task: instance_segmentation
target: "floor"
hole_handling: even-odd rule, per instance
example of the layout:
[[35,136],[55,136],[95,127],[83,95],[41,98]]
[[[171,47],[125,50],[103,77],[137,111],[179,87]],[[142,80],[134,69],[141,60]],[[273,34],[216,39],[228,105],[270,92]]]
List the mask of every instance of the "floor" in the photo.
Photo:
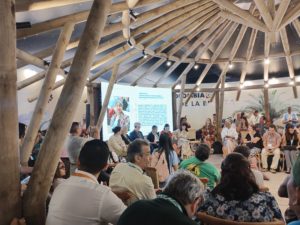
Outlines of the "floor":
[[[288,205],[288,199],[286,198],[280,198],[277,193],[278,188],[286,176],[287,174],[283,172],[278,173],[274,174],[273,174],[269,172],[266,173],[270,179],[269,181],[265,181],[265,187],[266,185],[269,189],[269,190],[273,195],[276,199],[278,203],[283,214],[285,213],[283,212],[287,209]],[[211,155],[208,161],[212,163],[218,168],[220,168],[221,163],[223,159],[221,155]]]

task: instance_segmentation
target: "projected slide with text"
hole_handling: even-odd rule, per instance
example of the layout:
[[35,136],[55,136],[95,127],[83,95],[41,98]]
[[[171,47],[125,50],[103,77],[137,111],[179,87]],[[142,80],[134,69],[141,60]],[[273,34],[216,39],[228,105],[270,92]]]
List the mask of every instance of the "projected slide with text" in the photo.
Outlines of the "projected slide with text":
[[[141,122],[141,130],[145,136],[150,132],[153,125],[157,125],[160,132],[166,123],[170,124],[172,130],[172,98],[171,89],[161,88],[156,88],[134,87],[122,85],[114,85],[114,87],[109,103],[103,126],[103,139],[106,140],[112,135],[112,130],[115,126],[128,127],[129,131],[133,130],[134,122]],[[102,83],[101,89],[102,101],[104,100],[108,85],[108,83]]]

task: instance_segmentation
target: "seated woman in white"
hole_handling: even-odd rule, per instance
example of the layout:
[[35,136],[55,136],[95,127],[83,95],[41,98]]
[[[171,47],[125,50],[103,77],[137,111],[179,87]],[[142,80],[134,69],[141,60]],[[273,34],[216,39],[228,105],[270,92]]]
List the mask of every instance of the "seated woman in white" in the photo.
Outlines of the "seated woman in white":
[[226,120],[224,126],[223,130],[222,128],[221,136],[223,144],[223,154],[224,158],[229,154],[233,152],[234,148],[237,146],[238,134],[236,130],[236,129],[231,126],[231,122],[228,120]]

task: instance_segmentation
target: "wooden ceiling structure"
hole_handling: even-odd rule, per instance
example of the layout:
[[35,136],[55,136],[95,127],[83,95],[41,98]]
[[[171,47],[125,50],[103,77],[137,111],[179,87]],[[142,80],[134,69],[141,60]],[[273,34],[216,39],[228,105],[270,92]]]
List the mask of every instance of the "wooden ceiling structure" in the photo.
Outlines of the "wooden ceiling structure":
[[[300,50],[292,50],[287,28],[291,25],[300,36],[300,1],[296,0],[151,0],[128,0],[124,1],[94,0],[0,0],[0,13],[4,19],[0,21],[0,61],[0,125],[5,128],[0,139],[1,152],[0,163],[0,208],[6,208],[5,213],[0,212],[0,225],[8,224],[13,217],[25,216],[29,225],[44,224],[46,198],[59,160],[60,152],[85,85],[89,86],[111,71],[108,90],[96,126],[101,127],[108,102],[114,83],[124,80],[131,85],[142,85],[146,78],[167,63],[168,69],[150,86],[159,87],[179,67],[184,65],[184,69],[169,86],[173,88],[180,83],[180,92],[188,91],[192,93],[201,90],[214,92],[218,125],[222,117],[225,90],[237,91],[237,101],[243,89],[256,88],[263,89],[265,96],[265,112],[268,116],[268,88],[290,87],[297,99],[297,87],[300,83],[295,80],[295,75],[293,56],[300,55]],[[29,184],[21,206],[19,176],[19,164],[26,166],[43,115],[51,92],[61,86],[63,87]],[[17,91],[36,83],[43,79],[43,85],[39,94],[29,97],[30,102],[37,100],[32,118],[23,143],[20,147],[20,161],[17,140]],[[15,13],[55,9],[80,4],[92,4],[90,9],[35,23],[30,26],[16,29]],[[16,48],[16,42],[45,33],[60,29],[60,34],[56,44],[34,53]],[[268,84],[270,71],[269,64],[271,59],[284,58],[288,68],[290,81],[285,84],[272,85]],[[263,76],[264,84],[246,88],[244,84],[252,62],[263,62],[264,69]],[[226,76],[234,63],[242,64],[239,87],[225,88]],[[33,65],[43,70],[32,77],[17,82],[17,69],[28,65]],[[214,88],[202,88],[203,81],[210,73],[211,68],[218,64],[222,69]],[[196,70],[199,65],[205,65],[191,89],[184,89],[190,70]],[[264,36],[263,55],[253,55],[255,45],[260,34]],[[72,39],[72,33],[78,24],[85,23],[84,32]],[[283,51],[272,53],[272,47],[277,41],[282,43]],[[131,73],[148,64],[145,71],[134,77]],[[64,54],[75,50],[72,57],[65,59]],[[241,56],[237,54],[241,48],[246,48],[245,54]],[[62,73],[63,79],[57,82],[55,77]],[[225,58],[223,53],[228,46],[230,50]],[[127,66],[125,70],[119,70],[123,65]],[[177,112],[181,112],[181,104]]]
[[[142,85],[145,79],[165,63],[169,63],[170,67],[153,83],[153,87],[160,86],[182,63],[187,67],[170,86],[174,88],[180,81],[182,76],[204,63],[205,67],[200,74],[193,88],[187,91],[193,92],[200,89],[203,81],[208,75],[213,65],[220,65],[222,69],[219,80],[216,84],[220,85],[221,75],[225,76],[234,63],[242,63],[242,70],[240,76],[240,85],[237,89],[237,99],[239,99],[251,62],[260,61],[264,64],[263,79],[268,87],[269,73],[269,61],[278,58],[285,58],[291,81],[285,86],[292,86],[295,98],[297,95],[297,83],[295,79],[295,75],[292,56],[300,55],[300,50],[292,51],[285,26],[293,26],[300,36],[300,24],[298,18],[300,11],[300,2],[293,0],[278,1],[272,0],[239,1],[227,0],[139,0],[134,7],[127,5],[127,1],[121,1],[112,4],[109,16],[117,15],[121,18],[114,23],[106,24],[104,36],[111,37],[99,45],[95,54],[100,55],[105,52],[105,56],[94,61],[90,71],[98,69],[97,73],[91,73],[87,83],[91,83],[111,70],[115,64],[129,65],[127,69],[118,74],[116,82],[121,82],[135,70],[148,63],[154,58],[160,59],[151,65],[138,77],[129,79],[129,85]],[[33,24],[30,28],[17,29],[17,39],[26,38],[63,27],[67,23],[81,23],[85,21],[89,12],[88,10]],[[40,1],[36,0],[16,0],[16,12],[41,10],[74,4],[90,2],[89,0],[63,0],[59,1],[49,0]],[[31,64],[44,69],[48,67],[43,58],[50,57],[53,51],[53,46],[33,54],[17,49],[18,67]],[[253,55],[253,49],[259,32],[264,34],[264,55]],[[44,78],[46,71],[17,83],[19,90]],[[272,44],[279,41],[283,44],[283,52],[271,53]],[[64,71],[71,65],[73,57],[63,61],[60,70]],[[66,50],[76,49],[80,39],[70,41]],[[243,56],[236,56],[242,43],[247,45],[247,50]],[[222,53],[227,44],[231,44],[231,50],[225,58]],[[64,85],[65,80],[61,80],[54,85],[54,89]],[[245,44],[246,35],[250,29],[251,33],[249,40]],[[134,57],[140,56],[145,54],[133,63],[129,61]],[[38,95],[29,98],[29,102],[37,99]],[[213,51],[210,57],[207,57],[206,51]],[[239,33],[233,41],[233,36],[235,32]],[[142,13],[136,14],[137,10],[143,10]],[[247,5],[243,10],[241,4]],[[212,46],[216,46],[211,50]]]

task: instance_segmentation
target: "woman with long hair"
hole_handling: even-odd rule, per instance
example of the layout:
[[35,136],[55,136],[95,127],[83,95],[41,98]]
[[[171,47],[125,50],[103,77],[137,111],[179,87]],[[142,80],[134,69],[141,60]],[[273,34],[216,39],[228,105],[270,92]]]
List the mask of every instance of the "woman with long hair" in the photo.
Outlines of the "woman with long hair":
[[179,156],[181,159],[185,159],[191,156],[192,155],[192,151],[189,144],[188,135],[188,126],[190,126],[186,123],[182,123],[180,126],[180,128],[174,131],[173,134],[173,138],[176,140],[178,148],[180,149],[180,153]]
[[176,154],[172,149],[171,142],[171,140],[167,134],[162,134],[159,138],[159,146],[158,148],[154,150],[151,161],[150,166],[155,168],[157,169],[160,186],[164,186],[165,182],[169,175],[173,173],[173,171],[177,170],[179,161]]
[[209,117],[206,121],[205,125],[202,128],[202,132],[205,145],[206,143],[211,149],[213,142],[214,144],[215,138],[215,128],[212,123],[212,121]]
[[248,159],[238,153],[230,153],[221,164],[221,182],[211,191],[206,193],[204,204],[200,207],[200,211],[207,212],[209,215],[220,218],[234,221],[247,222],[267,222],[272,221],[275,219],[282,219],[282,215],[278,205],[274,197],[268,192],[260,192],[253,173],[252,173]]
[[292,166],[296,160],[299,152],[300,151],[296,148],[300,148],[299,147],[300,134],[297,131],[293,126],[292,124],[287,124],[285,134],[283,134],[282,139],[282,147],[284,151],[286,162],[287,169],[286,173],[290,173],[291,171]]

